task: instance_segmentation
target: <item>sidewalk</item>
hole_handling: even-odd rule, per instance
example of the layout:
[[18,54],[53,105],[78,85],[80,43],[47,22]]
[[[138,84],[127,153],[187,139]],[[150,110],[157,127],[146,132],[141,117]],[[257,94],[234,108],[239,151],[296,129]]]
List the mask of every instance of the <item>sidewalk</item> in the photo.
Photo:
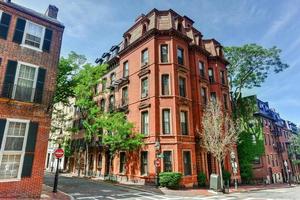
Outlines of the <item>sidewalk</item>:
[[52,187],[50,187],[46,185],[43,184],[43,187],[41,197],[40,199],[43,200],[69,200],[74,199],[68,195],[67,194],[60,191],[56,192],[58,193],[53,193],[52,191]]

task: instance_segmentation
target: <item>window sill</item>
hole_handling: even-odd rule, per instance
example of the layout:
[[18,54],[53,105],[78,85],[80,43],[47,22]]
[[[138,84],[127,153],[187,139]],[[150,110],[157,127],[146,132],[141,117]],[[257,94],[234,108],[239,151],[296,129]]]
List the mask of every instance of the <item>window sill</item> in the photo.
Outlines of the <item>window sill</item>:
[[170,65],[172,63],[170,62],[159,62],[159,65]]
[[171,134],[160,134],[161,137],[175,137],[175,135],[170,133]]
[[40,49],[35,47],[33,47],[29,45],[24,44],[20,44],[21,47],[23,47],[34,50],[40,52],[44,52]]
[[16,178],[12,179],[0,179],[0,183],[5,182],[14,182],[21,181],[21,179],[19,178]]
[[173,98],[175,96],[171,95],[161,95],[158,97],[163,98]]

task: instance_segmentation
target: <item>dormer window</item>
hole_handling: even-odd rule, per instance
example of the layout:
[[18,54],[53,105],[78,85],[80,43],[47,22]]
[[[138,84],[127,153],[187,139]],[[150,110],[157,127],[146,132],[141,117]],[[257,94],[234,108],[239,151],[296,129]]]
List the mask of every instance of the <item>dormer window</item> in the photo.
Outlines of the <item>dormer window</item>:
[[148,64],[148,49],[144,49],[141,53],[141,65],[144,66]]
[[143,24],[142,31],[142,35],[146,33],[145,32],[147,31],[147,25],[145,24]]
[[115,81],[116,76],[115,73],[112,73],[110,76],[111,84]]
[[128,43],[128,39],[126,38],[125,37],[124,44],[124,48],[127,47]]
[[177,30],[180,32],[182,32],[182,23],[180,22],[178,22],[177,26]]

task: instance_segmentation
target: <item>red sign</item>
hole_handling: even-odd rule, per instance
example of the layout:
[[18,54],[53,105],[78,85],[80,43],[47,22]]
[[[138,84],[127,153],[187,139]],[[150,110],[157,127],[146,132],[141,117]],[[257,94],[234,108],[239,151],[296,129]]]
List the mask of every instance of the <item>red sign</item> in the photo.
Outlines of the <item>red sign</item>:
[[60,148],[57,148],[54,152],[54,156],[58,159],[63,157],[64,155],[64,150]]
[[160,163],[161,165],[160,159],[156,159],[158,160],[155,160],[155,165],[156,167],[160,167]]

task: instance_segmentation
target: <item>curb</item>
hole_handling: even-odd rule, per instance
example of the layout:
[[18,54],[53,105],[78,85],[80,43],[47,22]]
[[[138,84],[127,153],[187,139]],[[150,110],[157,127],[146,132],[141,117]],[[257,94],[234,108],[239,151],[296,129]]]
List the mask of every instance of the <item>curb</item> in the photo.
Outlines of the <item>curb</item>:
[[[69,200],[74,200],[76,199],[72,196],[62,191],[57,189],[57,192],[59,192],[69,197],[71,199]],[[43,185],[45,186],[51,188],[51,186],[44,184]]]
[[255,188],[247,190],[237,191],[232,191],[228,194],[237,193],[245,193],[255,191],[269,190],[276,189],[289,188],[293,188],[297,186],[295,185],[291,186],[279,187],[263,188]]

